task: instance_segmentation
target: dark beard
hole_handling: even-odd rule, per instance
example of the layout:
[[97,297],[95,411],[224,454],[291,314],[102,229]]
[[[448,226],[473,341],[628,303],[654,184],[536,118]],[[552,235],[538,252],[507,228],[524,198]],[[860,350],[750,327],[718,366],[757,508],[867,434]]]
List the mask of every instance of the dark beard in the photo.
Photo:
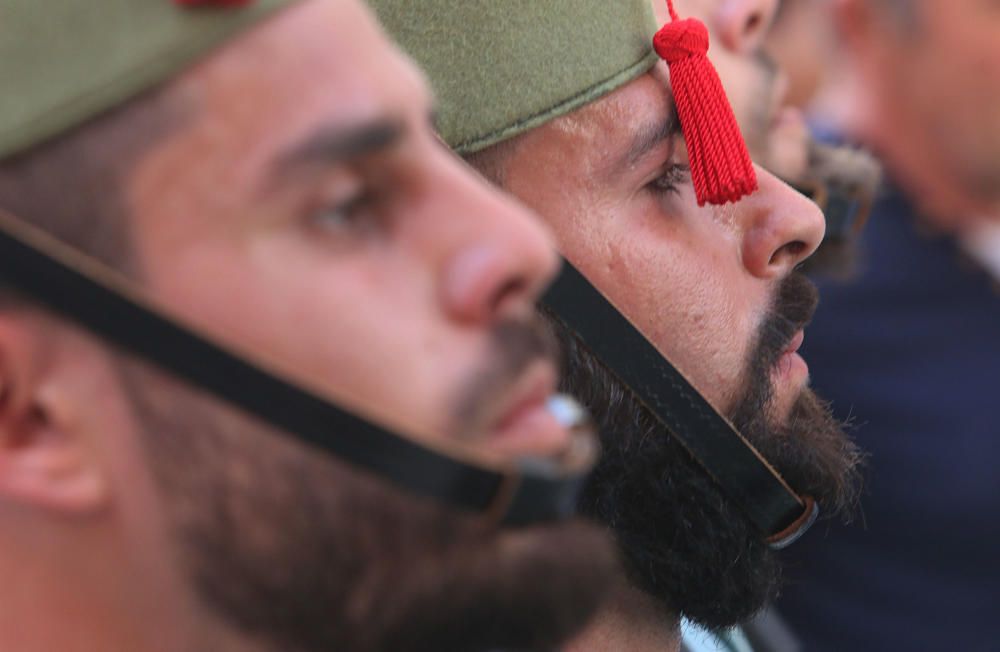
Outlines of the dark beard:
[[[779,592],[781,572],[779,561],[762,534],[723,493],[685,449],[570,332],[549,315],[566,354],[562,389],[577,396],[591,411],[602,432],[603,454],[579,502],[580,512],[608,526],[615,533],[631,583],[662,602],[669,615],[682,616],[710,628],[730,627],[748,619]],[[777,427],[766,417],[772,392],[771,371],[791,337],[809,319],[815,306],[815,288],[803,277],[795,274],[784,283],[749,363],[747,391],[732,415],[735,424],[797,491],[814,496],[828,515],[844,511],[854,504],[858,490],[858,452],[823,403],[807,390],[797,400],[786,423]]]
[[344,650],[355,652],[480,651],[498,649],[553,649],[579,630],[597,608],[617,568],[612,546],[593,526],[579,522],[505,532],[476,518],[397,491],[387,484],[276,434],[273,430],[132,361],[123,361],[120,369],[140,423],[151,466],[161,488],[165,513],[177,539],[181,565],[190,575],[197,597],[232,630],[272,649],[293,652]]

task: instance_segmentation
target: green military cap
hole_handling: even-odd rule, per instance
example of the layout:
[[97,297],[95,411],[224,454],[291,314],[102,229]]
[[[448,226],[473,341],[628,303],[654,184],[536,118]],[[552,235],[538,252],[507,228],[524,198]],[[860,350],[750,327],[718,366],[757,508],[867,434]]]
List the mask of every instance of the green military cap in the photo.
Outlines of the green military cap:
[[648,71],[658,59],[650,44],[657,27],[649,0],[369,0],[388,32],[426,70],[438,99],[440,131],[446,142],[459,153],[472,153],[531,129],[589,103]]
[[179,2],[175,0],[2,0],[0,10],[0,158],[4,158],[69,129],[169,78],[213,47],[277,9],[297,0],[258,0],[254,2]]

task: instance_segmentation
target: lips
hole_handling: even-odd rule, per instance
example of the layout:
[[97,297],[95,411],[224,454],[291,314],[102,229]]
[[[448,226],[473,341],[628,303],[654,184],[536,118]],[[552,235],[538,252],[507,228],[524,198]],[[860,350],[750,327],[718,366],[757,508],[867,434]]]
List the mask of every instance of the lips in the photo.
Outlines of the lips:
[[798,330],[792,338],[783,353],[785,355],[797,352],[801,346],[804,340],[804,330]]
[[531,364],[499,405],[487,429],[491,448],[508,455],[548,458],[562,456],[572,443],[572,435],[562,411],[553,408],[551,401],[556,392],[557,373],[554,366],[550,362],[539,361]]
[[758,358],[761,370],[770,370],[779,376],[785,376],[795,368],[807,373],[805,362],[798,353],[804,341],[804,330],[814,315],[818,302],[818,292],[814,284],[800,272],[796,271],[783,280],[779,287],[772,311],[761,328],[761,335]]
[[532,365],[516,384],[500,407],[500,415],[496,427],[498,429],[506,428],[524,412],[544,403],[548,396],[554,393],[556,384],[555,369],[549,364],[540,362]]
[[804,331],[798,330],[789,342],[775,364],[774,371],[776,377],[792,383],[803,382],[808,376],[808,366],[803,358],[797,353],[804,340]]

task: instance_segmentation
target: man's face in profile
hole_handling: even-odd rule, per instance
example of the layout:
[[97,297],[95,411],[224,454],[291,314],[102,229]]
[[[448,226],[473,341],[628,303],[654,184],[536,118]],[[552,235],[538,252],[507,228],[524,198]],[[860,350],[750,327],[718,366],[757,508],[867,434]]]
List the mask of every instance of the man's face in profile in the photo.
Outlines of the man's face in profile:
[[[736,204],[697,207],[687,165],[686,147],[676,115],[665,64],[660,63],[648,73],[593,104],[519,137],[505,162],[505,188],[539,212],[552,228],[561,251],[649,340],[671,359],[718,410],[729,413],[740,402],[749,378],[747,364],[782,281],[816,248],[824,233],[824,222],[815,205],[758,167],[760,190]],[[783,363],[773,377],[775,418],[783,418],[809,379],[807,369],[791,340]]]
[[[686,151],[663,64],[594,104],[519,137],[504,155],[504,187],[538,211],[553,227],[560,251],[674,364],[719,411],[735,420],[799,491],[811,492],[833,509],[852,500],[856,452],[808,388],[808,367],[797,351],[816,300],[812,286],[793,270],[817,248],[825,229],[818,207],[758,167],[759,190],[734,205],[698,207],[687,168]],[[602,378],[587,351],[570,352],[565,384],[591,407],[603,429],[605,451],[584,501],[586,511],[613,527],[639,586],[665,601],[668,608],[715,626],[726,626],[753,611],[773,591],[776,567],[763,538],[660,426],[640,417],[638,404],[614,377]]]
[[[430,106],[423,79],[388,44],[357,2],[309,0],[297,3],[205,59],[165,88],[181,104],[181,121],[145,153],[129,173],[123,190],[136,273],[153,298],[206,333],[387,426],[480,462],[503,463],[527,456],[552,458],[570,446],[570,433],[545,407],[557,381],[551,346],[533,322],[534,300],[556,270],[549,237],[531,217],[474,178],[436,141],[429,124]],[[159,491],[155,502],[136,490],[117,497],[143,530],[164,515],[197,597],[223,624],[277,649],[413,650],[553,646],[581,625],[600,599],[614,561],[602,534],[584,525],[567,524],[504,532],[480,519],[397,493],[386,485],[302,446],[131,359],[115,362]]]

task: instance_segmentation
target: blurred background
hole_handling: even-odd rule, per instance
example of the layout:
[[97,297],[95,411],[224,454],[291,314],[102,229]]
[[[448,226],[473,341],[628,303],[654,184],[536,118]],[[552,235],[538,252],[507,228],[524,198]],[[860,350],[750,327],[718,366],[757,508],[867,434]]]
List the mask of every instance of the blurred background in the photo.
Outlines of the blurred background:
[[862,147],[875,155],[883,169],[861,231],[849,227],[830,258],[810,270],[821,287],[822,301],[803,348],[817,393],[831,400],[836,415],[851,422],[853,433],[870,456],[861,516],[852,526],[822,523],[789,551],[788,587],[777,606],[808,652],[924,650],[1000,651],[1000,429],[994,416],[1000,399],[1000,151],[1000,1],[977,0],[781,0],[762,47],[788,79],[786,102],[801,108],[813,137],[822,142]]

